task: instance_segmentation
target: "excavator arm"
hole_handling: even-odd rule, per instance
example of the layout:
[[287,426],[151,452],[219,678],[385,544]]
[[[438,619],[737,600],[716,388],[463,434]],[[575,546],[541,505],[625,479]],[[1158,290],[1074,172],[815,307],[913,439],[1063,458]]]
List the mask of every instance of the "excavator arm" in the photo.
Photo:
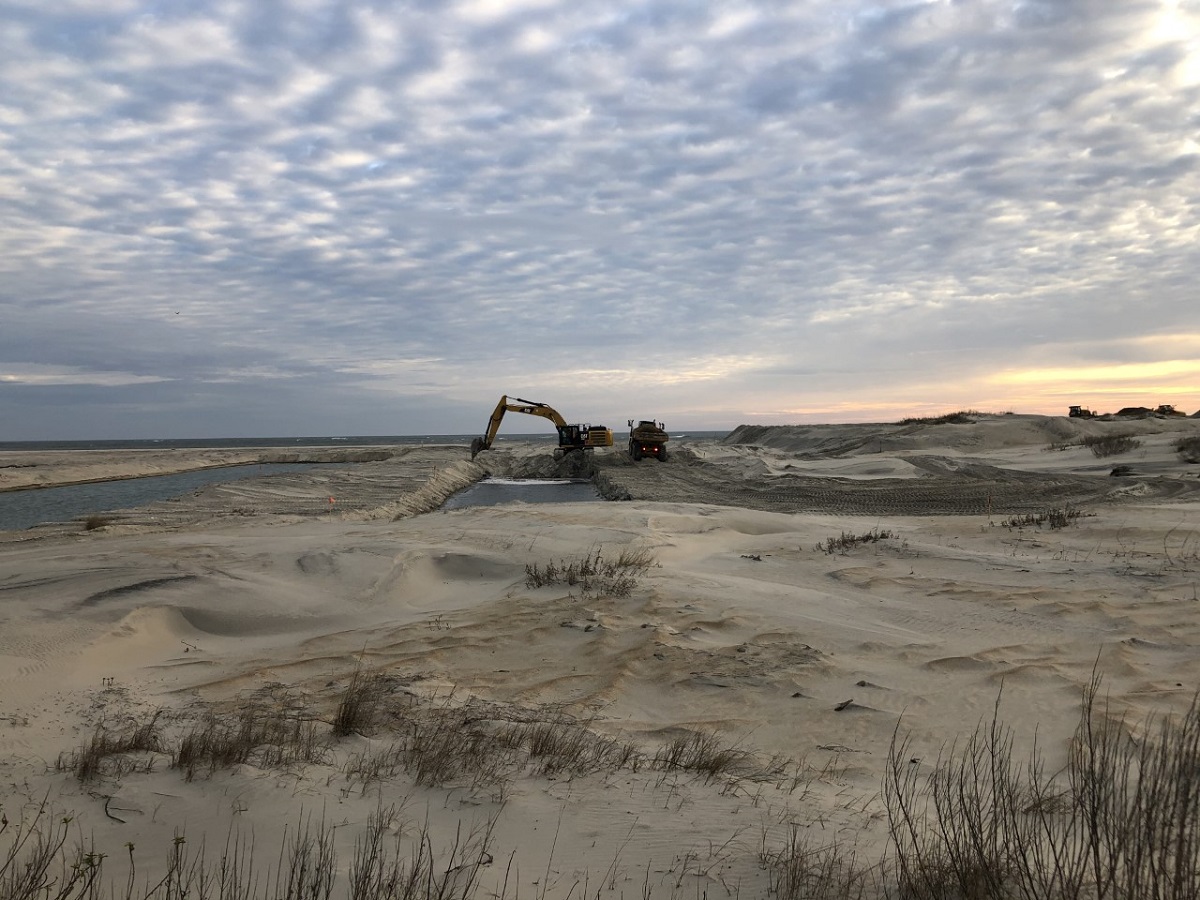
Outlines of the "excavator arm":
[[551,420],[561,434],[567,423],[559,413],[547,404],[528,401],[521,398],[513,398],[514,402],[510,403],[507,395],[502,395],[490,418],[485,434],[480,438],[472,440],[471,451],[473,459],[480,451],[491,449],[501,423],[506,412],[515,412],[543,417]]
[[558,430],[560,450],[588,449],[598,446],[612,446],[612,433],[602,426],[569,425],[557,411],[548,405],[514,397],[511,402],[505,394],[499,400],[490,418],[484,435],[473,439],[471,446],[472,460],[480,451],[491,449],[501,423],[506,412],[514,412],[548,418]]

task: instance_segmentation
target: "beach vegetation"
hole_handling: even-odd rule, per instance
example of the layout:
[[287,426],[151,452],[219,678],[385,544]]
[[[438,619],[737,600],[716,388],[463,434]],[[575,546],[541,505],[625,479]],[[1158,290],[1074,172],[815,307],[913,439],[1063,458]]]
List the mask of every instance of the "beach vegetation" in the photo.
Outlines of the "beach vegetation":
[[346,687],[339,697],[332,724],[332,732],[335,737],[345,737],[355,734],[366,734],[373,725],[385,687],[385,680],[380,673],[365,673],[360,662],[353,671]]
[[161,725],[162,711],[156,710],[143,719],[134,719],[114,728],[102,723],[98,724],[87,741],[75,751],[61,753],[55,762],[55,770],[62,772],[69,772],[82,782],[89,782],[104,777],[117,777],[137,771],[152,771],[155,759],[154,755],[162,750]]
[[1131,451],[1143,445],[1142,443],[1134,434],[1124,433],[1109,435],[1098,435],[1086,436],[1080,439],[1080,444],[1088,449],[1096,458],[1105,458]]
[[870,863],[861,858],[856,848],[850,843],[821,844],[808,830],[793,825],[787,839],[780,848],[765,847],[760,854],[761,863],[769,874],[772,894],[780,900],[863,900],[888,896],[882,881],[882,872],[879,865]]
[[1183,461],[1187,463],[1194,464],[1200,463],[1200,436],[1191,436],[1178,439],[1174,446],[1174,450]]
[[106,884],[103,879],[105,855],[78,834],[78,826],[70,815],[57,816],[45,798],[26,814],[0,824],[0,839],[8,838],[0,850],[0,896],[6,900],[99,900],[216,900],[220,898],[243,900],[330,900],[337,884],[344,888],[337,896],[357,900],[470,900],[478,894],[480,872],[493,862],[492,845],[495,820],[490,818],[456,834],[447,847],[437,845],[427,823],[406,821],[395,807],[379,807],[356,840],[348,867],[341,866],[334,844],[334,825],[302,813],[296,825],[285,827],[274,864],[260,865],[252,838],[238,831],[231,831],[218,858],[210,859],[205,843],[191,844],[184,833],[175,831],[159,879],[139,884],[135,844],[127,842],[128,872],[123,884]]
[[526,586],[532,588],[563,584],[580,589],[582,596],[605,596],[617,598],[629,596],[637,585],[642,575],[657,562],[650,549],[636,547],[624,548],[614,557],[605,557],[602,548],[598,547],[579,558],[541,564],[536,562],[525,564]]
[[981,411],[968,409],[969,410],[961,410],[930,417],[907,417],[900,420],[897,424],[902,426],[915,425],[962,424],[973,424],[978,418],[990,415]]
[[105,527],[114,523],[116,518],[110,516],[94,514],[88,516],[83,519],[83,526],[85,531],[93,531]]
[[894,877],[903,897],[1007,897],[1072,898],[1192,897],[1200,895],[1200,705],[1195,698],[1183,717],[1143,721],[1138,727],[1116,714],[1100,693],[1100,679],[1094,676],[1084,693],[1081,716],[1064,770],[1052,772],[1036,745],[1026,760],[1017,758],[1012,734],[996,713],[959,748],[951,748],[927,775],[918,774],[905,738],[893,739],[885,776],[884,793],[892,841]]
[[656,769],[667,771],[680,770],[699,773],[709,780],[743,769],[753,756],[745,750],[722,742],[716,735],[709,732],[687,731],[671,740],[657,751],[652,762]]
[[832,536],[817,544],[815,549],[829,555],[836,553],[844,554],[855,547],[893,538],[895,534],[889,529],[880,529],[876,527],[867,532],[855,533],[842,531],[837,537]]
[[1072,506],[1061,508],[1051,508],[1037,512],[1011,516],[1001,521],[1000,526],[1007,528],[1021,528],[1046,526],[1052,529],[1059,529],[1067,527],[1084,514],[1080,509]]
[[269,687],[241,703],[238,708],[227,712],[211,708],[194,724],[178,736],[171,751],[170,768],[181,771],[187,781],[192,781],[199,772],[208,774],[252,761],[264,767],[284,768],[303,763],[320,763],[327,758],[330,743],[324,727],[317,717],[307,710],[299,699]]
[[[964,740],[947,745],[932,765],[925,765],[898,723],[888,751],[879,798],[889,840],[885,851],[869,858],[844,841],[820,842],[819,832],[796,825],[776,846],[765,837],[758,855],[777,898],[1043,898],[1049,900],[1200,897],[1200,694],[1182,714],[1130,722],[1102,696],[1100,678],[1094,675],[1082,694],[1081,714],[1061,767],[1049,765],[1037,745],[1027,754],[1017,752],[1014,732],[1002,722],[1000,696],[991,715]],[[128,883],[112,886],[102,880],[105,856],[70,817],[58,814],[44,801],[0,809],[0,896],[5,900],[90,900],[103,894],[123,900],[181,900],[185,897],[329,899],[333,897],[468,900],[478,895],[480,868],[492,863],[494,817],[464,826],[440,848],[425,823],[404,821],[398,808],[380,806],[358,837],[348,866],[338,863],[330,826],[304,815],[286,828],[274,865],[259,866],[251,840],[233,833],[217,860],[177,830],[161,867],[166,873],[137,885],[134,846],[128,843]],[[353,753],[342,771],[367,782],[405,770],[425,785],[460,785],[494,777],[557,776],[645,768],[665,776],[676,774],[738,786],[748,779],[777,777],[788,766],[703,731],[681,730],[649,756],[553,708],[521,708],[476,700],[458,703],[444,697],[440,702],[410,705],[408,715],[392,720],[397,739],[388,749]],[[231,710],[223,727],[215,710],[197,733],[226,735],[227,753],[210,737],[200,761],[250,759],[276,767],[307,753],[247,756],[240,751],[257,740],[244,715]],[[163,715],[152,713],[121,728],[96,731],[94,757],[161,752]],[[305,728],[270,726],[262,740],[311,746]]]

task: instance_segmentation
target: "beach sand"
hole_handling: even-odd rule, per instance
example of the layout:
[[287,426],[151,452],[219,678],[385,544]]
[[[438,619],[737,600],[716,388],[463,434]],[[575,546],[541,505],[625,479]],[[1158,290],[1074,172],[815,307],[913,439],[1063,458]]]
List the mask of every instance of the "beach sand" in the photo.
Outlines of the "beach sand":
[[[921,774],[998,709],[1021,755],[1037,744],[1051,768],[1061,765],[1094,672],[1115,710],[1137,717],[1185,712],[1200,685],[1200,470],[1173,450],[1180,437],[1200,435],[1200,420],[1175,418],[1113,423],[1015,415],[978,417],[970,424],[739,429],[726,441],[673,440],[666,464],[601,450],[586,468],[610,502],[439,509],[442,500],[488,473],[519,476],[563,474],[544,447],[514,443],[471,459],[463,446],[392,448],[352,467],[220,485],[175,503],[124,512],[97,528],[74,522],[0,534],[0,802],[12,823],[49,803],[43,826],[71,814],[70,836],[105,854],[102,876],[124,894],[131,860],[137,884],[153,885],[180,847],[214,865],[228,847],[254,845],[257,871],[293,871],[278,856],[306,827],[328,840],[343,897],[360,840],[376,832],[410,860],[414,840],[429,849],[438,877],[504,897],[765,897],[780,876],[769,863],[800,836],[810,847],[852,848],[867,861],[887,851],[887,813],[880,792],[894,738],[904,738],[904,765]],[[0,457],[5,487],[102,479],[217,464],[196,450],[170,455],[67,453]],[[1105,432],[1137,433],[1139,447],[1100,459],[1077,441]],[[249,733],[241,752],[211,766],[198,738]],[[130,753],[87,753],[97,734],[125,738],[141,725],[141,739]]]

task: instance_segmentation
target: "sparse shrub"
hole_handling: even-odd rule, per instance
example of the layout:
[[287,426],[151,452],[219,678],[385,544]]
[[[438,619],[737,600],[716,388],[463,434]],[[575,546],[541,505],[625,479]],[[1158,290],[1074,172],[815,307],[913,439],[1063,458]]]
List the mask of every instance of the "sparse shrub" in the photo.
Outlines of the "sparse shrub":
[[1055,508],[1046,510],[1036,513],[1031,513],[1007,518],[1000,523],[1002,527],[1010,528],[1039,527],[1046,525],[1053,530],[1067,527],[1083,514],[1079,509],[1069,506],[1063,509]]
[[379,675],[364,673],[360,664],[355,669],[346,688],[339,699],[332,725],[333,734],[337,737],[346,737],[353,734],[363,734],[372,726],[382,693],[383,681]]
[[517,735],[521,743],[526,748],[535,773],[541,775],[552,775],[562,771],[577,775],[623,768],[635,768],[640,765],[641,754],[633,745],[597,734],[581,724],[562,718],[550,721],[533,723],[522,726]]
[[897,424],[902,425],[913,425],[922,424],[926,425],[947,424],[972,424],[979,417],[988,415],[977,410],[961,410],[932,417],[908,417],[900,420]]
[[773,891],[778,900],[865,900],[887,895],[880,890],[880,873],[873,867],[860,862],[853,848],[836,843],[816,845],[806,831],[793,825],[787,843],[779,850],[762,852],[761,861],[769,873]]
[[1192,436],[1179,439],[1174,446],[1175,451],[1183,461],[1192,464],[1200,463],[1200,436]]
[[463,779],[477,787],[487,787],[501,784],[512,776],[517,764],[513,749],[504,742],[498,740],[477,722],[464,721],[467,717],[460,712],[441,710],[429,715],[415,717],[405,731],[397,759],[418,784],[429,786],[446,786]]
[[147,720],[130,722],[118,731],[112,731],[100,724],[95,728],[87,744],[73,752],[60,754],[55,765],[57,771],[71,772],[79,781],[86,782],[107,775],[119,776],[140,769],[148,772],[153,766],[153,759],[144,757],[139,761],[128,758],[130,754],[153,754],[162,750],[159,728],[160,711],[153,712]]
[[[366,830],[355,842],[354,858],[350,866],[348,896],[354,900],[469,900],[477,894],[480,871],[492,862],[491,845],[496,820],[490,819],[464,833],[459,832],[450,848],[440,855],[435,853],[427,827],[422,827],[412,840],[410,850],[403,836],[405,830],[395,827],[399,815],[394,807],[387,807],[370,816]],[[288,897],[312,897],[288,893]]]
[[653,768],[667,770],[685,770],[703,774],[709,781],[723,774],[731,774],[752,760],[752,755],[741,749],[724,745],[711,733],[689,732],[675,738],[657,752],[653,759]]
[[961,750],[950,749],[928,776],[919,777],[904,741],[893,740],[885,773],[884,793],[900,896],[919,898],[997,898],[1020,897],[1072,900],[1085,898],[1200,897],[1200,694],[1181,720],[1162,719],[1156,728],[1130,729],[1098,702],[1098,678],[1085,690],[1082,714],[1065,771],[1048,773],[1036,748],[1026,762],[1015,759],[1012,733],[995,717],[977,730]]
[[834,553],[845,553],[852,548],[861,544],[872,543],[893,538],[893,534],[890,530],[874,528],[871,531],[859,534],[848,533],[844,531],[837,537],[829,537],[823,542],[818,542],[815,549],[830,555]]
[[542,566],[532,563],[526,565],[526,587],[534,588],[563,583],[573,587],[579,585],[582,596],[626,597],[630,595],[637,584],[640,576],[657,561],[649,550],[644,548],[627,548],[622,550],[614,560],[603,557],[602,548],[597,548],[594,553],[590,553],[575,561],[550,562]]
[[111,516],[97,515],[89,515],[83,521],[83,526],[86,531],[96,530],[108,526],[116,520]]
[[297,763],[315,763],[324,760],[327,750],[326,742],[318,734],[316,720],[301,709],[277,697],[273,703],[253,703],[243,707],[231,716],[222,716],[211,710],[202,721],[182,736],[172,754],[171,767],[182,771],[187,781],[191,781],[199,771],[204,770],[211,774],[218,770],[244,764],[253,759],[265,766],[284,767]]
[[1115,435],[1087,436],[1081,438],[1080,443],[1091,451],[1096,458],[1105,458],[1134,450],[1143,444],[1132,434],[1124,433]]
[[72,847],[67,844],[72,832],[73,817],[66,815],[59,816],[50,807],[46,796],[35,807],[14,809],[15,818],[10,820],[6,812],[0,809],[0,840],[8,841],[0,849],[0,896],[7,900],[67,900],[71,898],[91,898],[97,895],[102,866],[103,855],[84,845],[82,839]]
[[[334,843],[334,827],[303,812],[295,826],[287,825],[273,866],[258,865],[252,839],[232,832],[218,860],[209,861],[203,841],[193,849],[183,832],[176,832],[167,851],[163,875],[141,887],[135,885],[134,844],[126,843],[130,864],[129,879],[122,884],[103,884],[105,855],[79,836],[72,846],[73,817],[66,815],[57,818],[44,799],[29,815],[12,822],[5,818],[0,833],[9,843],[0,846],[0,896],[6,900],[159,900],[222,898],[229,900],[264,900],[275,897],[296,900],[331,900],[341,869]],[[480,874],[493,860],[491,847],[495,821],[492,817],[457,833],[448,847],[437,849],[428,825],[403,822],[394,807],[385,807],[373,814],[356,840],[352,859],[344,873],[344,896],[356,900],[471,900],[478,895]]]

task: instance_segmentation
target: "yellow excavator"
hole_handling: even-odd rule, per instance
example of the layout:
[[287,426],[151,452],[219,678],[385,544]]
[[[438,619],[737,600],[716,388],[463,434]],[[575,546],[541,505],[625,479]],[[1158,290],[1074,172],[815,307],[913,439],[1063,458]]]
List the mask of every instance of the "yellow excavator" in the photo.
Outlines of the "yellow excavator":
[[614,446],[612,432],[604,425],[570,424],[553,408],[546,404],[513,397],[512,403],[506,395],[501,397],[491,416],[485,435],[473,439],[471,446],[472,460],[481,451],[491,449],[505,412],[516,412],[551,419],[558,432],[558,445],[554,455],[559,456],[569,452]]

